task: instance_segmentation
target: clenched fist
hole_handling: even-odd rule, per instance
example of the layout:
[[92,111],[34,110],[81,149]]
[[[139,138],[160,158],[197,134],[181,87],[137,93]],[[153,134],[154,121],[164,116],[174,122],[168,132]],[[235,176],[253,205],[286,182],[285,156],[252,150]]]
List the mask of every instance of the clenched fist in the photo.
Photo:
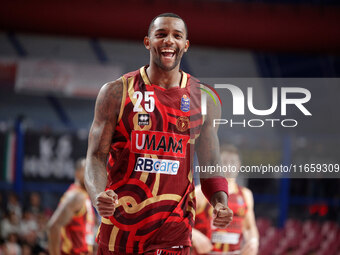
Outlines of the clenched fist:
[[228,207],[220,203],[216,203],[216,204],[213,211],[213,224],[215,227],[222,228],[226,228],[231,222],[233,217],[233,213],[232,210]]
[[96,200],[95,202],[96,208],[100,216],[104,217],[108,217],[112,216],[115,210],[116,206],[117,204],[118,206],[118,195],[112,190],[107,190],[100,193],[96,196]]

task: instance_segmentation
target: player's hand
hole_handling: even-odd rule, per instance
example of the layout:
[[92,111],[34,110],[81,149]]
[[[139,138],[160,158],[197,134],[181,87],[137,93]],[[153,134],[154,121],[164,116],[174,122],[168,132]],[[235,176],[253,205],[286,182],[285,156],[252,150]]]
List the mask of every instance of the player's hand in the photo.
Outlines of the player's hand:
[[241,250],[241,255],[256,255],[258,252],[259,242],[257,238],[253,238],[255,239],[251,239],[245,243],[245,244]]
[[192,243],[194,247],[198,254],[205,254],[209,252],[213,249],[213,246],[209,238],[199,231],[195,229],[193,229],[192,232]]
[[115,208],[118,203],[118,195],[112,190],[106,190],[108,191],[104,191],[98,194],[96,198],[96,208],[100,216],[104,217],[108,217],[112,216],[115,210]]
[[213,213],[213,224],[215,227],[222,228],[226,228],[231,222],[233,217],[233,213],[231,209],[228,207],[220,203],[217,203],[214,208]]

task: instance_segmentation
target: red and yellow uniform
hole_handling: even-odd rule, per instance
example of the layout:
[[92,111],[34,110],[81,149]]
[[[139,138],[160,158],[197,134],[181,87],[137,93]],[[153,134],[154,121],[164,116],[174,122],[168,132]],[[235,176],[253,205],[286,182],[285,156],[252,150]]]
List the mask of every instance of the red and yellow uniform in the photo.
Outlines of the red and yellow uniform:
[[[212,229],[212,237],[211,239],[214,246],[213,251],[224,252],[230,252],[230,254],[233,254],[232,252],[240,251],[241,247],[241,242],[243,238],[242,232],[243,230],[243,224],[247,210],[247,205],[241,187],[237,185],[237,192],[230,194],[228,201],[228,206],[234,212],[233,220],[230,224],[226,229]],[[235,254],[239,253],[234,253]]]
[[[210,239],[211,239],[212,232],[211,225],[211,219],[213,211],[213,207],[210,204],[206,199],[204,199],[205,203],[203,204],[205,205],[200,208],[197,208],[196,213],[194,228],[198,230]],[[199,254],[195,249],[194,247],[191,254],[194,255]]]
[[102,223],[99,230],[97,239],[101,247],[118,254],[133,253],[145,253],[149,251],[177,246],[191,246],[190,238],[195,212],[195,200],[192,170],[193,147],[195,140],[199,135],[202,124],[200,84],[196,79],[183,72],[180,87],[166,89],[150,83],[145,71],[145,66],[140,69],[122,76],[123,84],[123,94],[122,103],[117,125],[112,140],[107,168],[108,176],[107,189],[113,189],[118,196],[119,202],[114,214],[110,219],[102,218]]
[[206,202],[202,208],[198,208],[196,212],[196,215],[194,228],[198,230],[210,239],[211,239],[212,232],[211,225],[211,219],[213,211],[213,208],[205,198],[205,202]]
[[[94,237],[95,216],[94,211],[92,207],[91,201],[86,191],[79,186],[74,184],[72,184],[66,192],[63,197],[67,195],[68,192],[73,192],[76,190],[83,193],[87,197],[84,204],[77,214],[73,216],[71,221],[65,226],[61,230],[61,254],[86,254],[92,252]],[[62,197],[61,201],[64,199]]]
[[[247,205],[241,187],[237,186],[236,192],[229,194],[228,203],[229,208],[233,211],[233,220],[230,224],[226,229],[219,229],[212,226],[211,221],[212,213],[211,215],[212,209],[211,205],[210,205],[207,200],[204,208],[201,213],[197,213],[196,217],[195,228],[210,238],[213,246],[212,254],[239,254],[241,248],[241,244],[243,237],[242,230],[243,232],[243,224],[247,210]],[[206,212],[209,210],[210,213],[208,217]]]

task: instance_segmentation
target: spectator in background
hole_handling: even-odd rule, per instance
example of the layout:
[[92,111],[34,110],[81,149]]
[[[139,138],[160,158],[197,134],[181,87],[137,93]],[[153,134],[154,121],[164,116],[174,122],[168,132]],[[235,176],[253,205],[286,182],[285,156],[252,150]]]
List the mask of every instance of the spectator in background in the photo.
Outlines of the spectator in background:
[[7,239],[10,233],[11,234],[19,234],[20,230],[20,225],[19,223],[20,219],[14,211],[10,211],[7,213],[7,217],[4,218],[1,222],[1,236],[3,239]]
[[43,213],[43,208],[41,204],[41,199],[40,194],[36,192],[31,192],[29,198],[29,203],[26,207],[25,210],[29,211],[35,216],[36,216],[41,213]]
[[22,241],[31,247],[32,253],[34,254],[38,254],[45,251],[45,249],[39,245],[39,241],[37,233],[38,232],[32,231],[26,235]]
[[32,251],[32,247],[28,244],[27,243],[23,243],[21,247],[21,255],[33,255]]
[[8,212],[14,212],[17,216],[20,219],[22,216],[22,209],[17,196],[15,193],[11,192],[8,196],[7,207],[8,208],[6,208]]
[[47,216],[47,215],[40,213],[42,214],[39,214],[37,221],[38,226],[37,235],[38,240],[37,241],[40,247],[45,248],[43,249],[48,250],[48,237],[46,232],[46,228],[48,221],[51,216]]
[[18,243],[18,238],[17,234],[13,233],[9,233],[11,234],[8,234],[8,237],[4,245],[4,254],[7,255],[20,255],[21,253],[21,248]]
[[23,214],[23,217],[21,221],[20,222],[20,235],[22,238],[26,238],[24,237],[32,232],[37,232],[38,228],[37,220],[36,219],[30,210],[25,210]]

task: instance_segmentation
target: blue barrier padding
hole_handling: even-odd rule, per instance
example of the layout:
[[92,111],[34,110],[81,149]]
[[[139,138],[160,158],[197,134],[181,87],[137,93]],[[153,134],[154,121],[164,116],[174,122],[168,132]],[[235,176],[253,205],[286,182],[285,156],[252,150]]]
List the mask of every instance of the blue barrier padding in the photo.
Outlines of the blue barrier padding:
[[22,128],[22,119],[20,116],[16,121],[15,125],[16,139],[16,153],[15,157],[16,161],[15,166],[15,177],[13,185],[13,187],[17,194],[19,194],[20,198],[21,199],[23,188],[23,170],[24,150],[24,134]]
[[15,34],[15,33],[10,32],[6,34],[11,44],[14,48],[18,55],[18,56],[22,57],[26,57],[28,55],[27,52],[23,46],[20,41]]
[[99,62],[104,64],[109,62],[109,60],[107,55],[104,50],[101,46],[98,40],[99,39],[94,38],[92,39],[90,39],[90,45],[95,54],[96,55]]
[[34,191],[39,192],[58,192],[62,193],[66,191],[70,185],[72,183],[67,184],[63,183],[58,183],[40,182],[25,182],[23,185],[23,186],[25,190],[30,192]]
[[0,190],[7,190],[9,191],[13,189],[13,185],[12,184],[5,181],[0,181]]
[[68,116],[67,112],[66,112],[57,98],[51,95],[50,95],[46,97],[50,103],[52,107],[55,111],[57,114],[57,115],[61,121],[66,127],[70,128],[74,128],[74,126],[71,120]]

